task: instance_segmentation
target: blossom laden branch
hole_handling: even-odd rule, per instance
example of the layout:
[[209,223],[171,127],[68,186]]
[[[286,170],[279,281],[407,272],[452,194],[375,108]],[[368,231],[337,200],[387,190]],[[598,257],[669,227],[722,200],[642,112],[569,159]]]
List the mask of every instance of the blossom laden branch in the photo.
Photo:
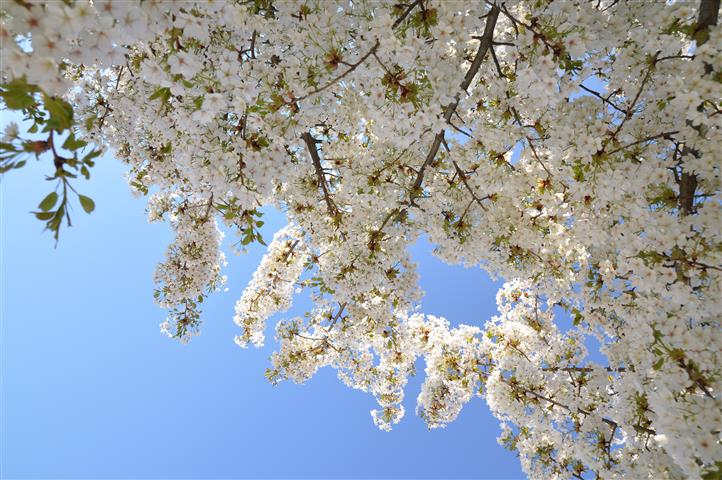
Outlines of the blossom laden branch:
[[[475,57],[460,86],[460,90],[466,92],[471,84],[479,69],[487,52],[492,48],[493,35],[500,11],[498,6],[492,5],[486,18],[485,28]],[[415,206],[415,200],[421,193],[421,188],[424,178],[426,168],[433,162],[445,136],[445,132],[443,129],[436,134],[424,162],[419,169],[417,175],[411,188],[411,193],[409,201],[409,206]],[[449,123],[457,107],[460,100],[460,93],[457,92],[453,101],[445,107],[443,117],[447,124]]]
[[313,164],[319,186],[322,190],[325,203],[326,203],[329,215],[333,218],[336,218],[339,214],[339,210],[330,195],[325,176],[321,163],[320,157],[316,146],[320,141],[316,139],[308,132],[302,133],[302,138],[306,145]]
[[[472,399],[484,398],[503,426],[501,442],[517,453],[529,478],[702,478],[717,475],[722,459],[714,417],[720,400],[719,314],[721,199],[718,161],[720,106],[718,0],[690,2],[454,2],[415,0],[396,2],[150,2],[130,0],[119,9],[116,2],[2,2],[3,78],[0,94],[6,107],[33,122],[27,135],[9,125],[0,144],[0,173],[22,168],[28,156],[47,157],[50,168],[85,177],[91,164],[66,149],[90,140],[109,147],[128,167],[128,182],[135,194],[148,196],[149,219],[169,221],[176,235],[156,271],[156,302],[170,313],[161,330],[184,343],[199,331],[202,302],[224,282],[219,220],[241,236],[237,250],[262,240],[261,210],[280,207],[290,223],[277,234],[235,308],[239,346],[262,345],[269,317],[288,308],[299,289],[309,289],[314,307],[303,316],[278,321],[268,380],[305,382],[323,367],[334,368],[345,385],[371,393],[380,405],[371,415],[378,428],[388,430],[404,416],[405,386],[419,359],[427,364],[416,412],[431,429],[449,424]],[[479,267],[506,281],[497,293],[498,314],[483,325],[466,325],[419,313],[421,298],[417,268],[407,248],[420,235],[428,239],[438,257],[449,264]],[[65,219],[66,208],[56,190],[39,204],[38,219]],[[513,392],[498,376],[517,384]]]

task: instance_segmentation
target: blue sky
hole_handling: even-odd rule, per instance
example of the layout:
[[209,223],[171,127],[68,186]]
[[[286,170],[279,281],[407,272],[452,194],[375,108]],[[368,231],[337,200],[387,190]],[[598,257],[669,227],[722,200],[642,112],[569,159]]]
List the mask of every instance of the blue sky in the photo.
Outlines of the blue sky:
[[[483,401],[475,398],[450,427],[431,431],[413,413],[422,378],[412,378],[406,394],[407,417],[390,433],[377,430],[368,411],[375,407],[373,396],[346,388],[329,369],[322,371],[305,385],[283,384],[273,387],[262,376],[274,347],[272,340],[264,349],[241,349],[232,342],[238,330],[232,321],[233,306],[263,255],[262,247],[251,248],[247,256],[228,255],[228,292],[218,292],[205,304],[203,334],[185,346],[161,336],[158,326],[165,315],[152,301],[152,273],[171,237],[167,225],[146,223],[144,199],[133,199],[123,179],[124,167],[109,155],[100,158],[90,181],[76,181],[76,189],[96,200],[96,212],[87,216],[78,205],[73,212],[74,227],[62,231],[59,246],[30,213],[53,186],[42,178],[50,172],[49,159],[31,160],[23,170],[10,172],[1,179],[1,250],[2,280],[0,477],[5,478],[309,478],[522,478],[516,456],[495,443],[500,428]],[[480,324],[496,312],[494,301],[497,285],[482,270],[446,266],[431,255],[431,245],[421,242],[413,247],[425,293],[423,311],[458,322]],[[271,211],[262,230],[267,240],[283,223],[282,216]],[[284,316],[302,315],[304,301]]]

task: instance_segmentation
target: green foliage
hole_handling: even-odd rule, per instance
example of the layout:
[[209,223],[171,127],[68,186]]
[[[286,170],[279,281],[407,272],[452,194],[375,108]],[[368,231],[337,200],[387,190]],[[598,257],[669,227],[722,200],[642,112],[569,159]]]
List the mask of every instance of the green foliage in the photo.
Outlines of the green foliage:
[[580,310],[574,308],[572,309],[573,321],[573,325],[577,326],[582,322],[584,318]]
[[234,201],[232,202],[224,202],[214,207],[223,215],[224,219],[235,224],[241,237],[239,244],[246,246],[256,241],[262,245],[267,246],[259,230],[265,224],[261,219],[264,214],[256,209],[250,210],[245,210]]
[[57,192],[51,192],[41,201],[38,207],[43,212],[47,212],[53,208],[57,202],[59,196],[58,196]]
[[78,197],[82,207],[86,213],[90,213],[95,209],[95,205],[94,201],[90,198],[86,196],[79,194]]
[[[26,129],[28,134],[48,134],[42,138],[23,138],[16,132],[11,132],[0,144],[0,174],[24,167],[27,162],[29,154],[40,160],[43,155],[49,154],[55,172],[45,180],[56,182],[53,190],[45,196],[38,206],[38,211],[32,212],[37,219],[45,222],[46,229],[52,231],[57,242],[63,221],[69,226],[71,225],[69,194],[75,193],[84,212],[91,213],[96,206],[92,199],[77,192],[70,182],[81,174],[85,179],[90,179],[90,170],[94,165],[94,159],[102,154],[102,150],[94,148],[83,154],[83,150],[88,146],[88,142],[76,136],[74,111],[72,106],[62,98],[48,95],[35,85],[28,83],[24,77],[0,85],[0,93],[4,109],[18,111],[24,116],[23,121],[31,125]],[[63,145],[58,145],[58,139],[64,137]]]
[[702,475],[702,480],[722,480],[722,462],[718,461],[712,468]]
[[171,96],[170,87],[161,87],[156,90],[149,98],[149,100],[159,100],[163,103],[167,103]]
[[33,94],[40,90],[36,86],[28,84],[24,79],[16,79],[1,86],[2,90],[0,95],[8,109],[17,110],[26,110],[36,106],[36,100]]
[[46,132],[52,129],[59,133],[70,130],[73,125],[73,109],[71,105],[65,101],[61,99],[44,95],[44,106],[50,116],[47,121],[46,128],[42,131]]
[[648,190],[647,198],[650,204],[650,205],[658,207],[675,208],[677,207],[678,199],[677,193],[668,186],[662,184]]

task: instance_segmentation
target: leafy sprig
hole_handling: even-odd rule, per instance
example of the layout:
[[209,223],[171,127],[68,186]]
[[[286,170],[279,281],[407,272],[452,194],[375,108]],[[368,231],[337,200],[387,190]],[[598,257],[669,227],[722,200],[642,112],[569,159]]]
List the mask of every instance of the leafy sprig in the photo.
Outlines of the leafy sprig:
[[[91,213],[95,208],[95,202],[89,197],[79,193],[70,182],[81,175],[86,179],[90,179],[90,170],[95,164],[95,159],[103,153],[101,149],[92,146],[88,152],[88,142],[76,136],[73,106],[61,98],[48,95],[37,86],[28,82],[24,77],[0,85],[0,92],[5,108],[22,112],[24,122],[32,122],[27,132],[31,134],[47,134],[40,139],[24,138],[12,131],[0,143],[0,174],[26,166],[28,156],[34,156],[38,160],[44,155],[52,158],[54,171],[52,175],[46,176],[47,181],[56,182],[53,190],[45,196],[38,205],[38,210],[32,212],[38,220],[45,222],[46,229],[51,231],[57,243],[63,222],[68,226],[72,226],[70,212],[70,194],[74,194],[85,213]],[[60,138],[64,138],[62,145],[57,144]]]

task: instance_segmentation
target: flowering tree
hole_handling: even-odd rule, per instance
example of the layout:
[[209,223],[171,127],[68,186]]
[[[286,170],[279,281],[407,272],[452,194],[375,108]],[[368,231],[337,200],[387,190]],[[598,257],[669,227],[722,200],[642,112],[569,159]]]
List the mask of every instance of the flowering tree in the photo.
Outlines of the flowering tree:
[[[6,109],[22,111],[32,137],[10,124],[0,145],[2,172],[21,167],[29,156],[52,159],[56,188],[41,201],[35,214],[57,236],[76,197],[88,213],[94,201],[75,192],[77,175],[89,177],[94,158],[107,146],[128,165],[130,189],[148,197],[149,220],[169,222],[176,235],[156,273],[156,300],[170,312],[161,330],[185,342],[199,331],[202,300],[223,284],[220,221],[240,235],[239,246],[262,241],[260,207],[271,205],[285,211],[289,224],[275,235],[256,273],[236,304],[237,345],[262,345],[267,318],[288,308],[298,288],[311,291],[315,307],[303,317],[279,321],[268,380],[304,382],[322,367],[333,367],[348,386],[373,393],[380,406],[370,414],[384,431],[403,417],[404,387],[417,359],[425,359],[426,375],[416,410],[430,428],[443,427],[474,397],[483,397],[503,425],[499,442],[518,452],[524,470],[532,478],[720,478],[722,469],[721,290],[722,252],[720,156],[722,114],[722,30],[717,25],[720,1],[425,0],[367,1],[346,0],[126,1],[13,1],[1,3],[2,95]],[[459,325],[417,311],[421,295],[408,245],[425,234],[445,262],[477,266],[508,280],[497,296],[499,313],[483,326]],[[588,339],[599,341],[604,364],[588,359]],[[559,315],[572,317],[572,328],[560,328]]]

